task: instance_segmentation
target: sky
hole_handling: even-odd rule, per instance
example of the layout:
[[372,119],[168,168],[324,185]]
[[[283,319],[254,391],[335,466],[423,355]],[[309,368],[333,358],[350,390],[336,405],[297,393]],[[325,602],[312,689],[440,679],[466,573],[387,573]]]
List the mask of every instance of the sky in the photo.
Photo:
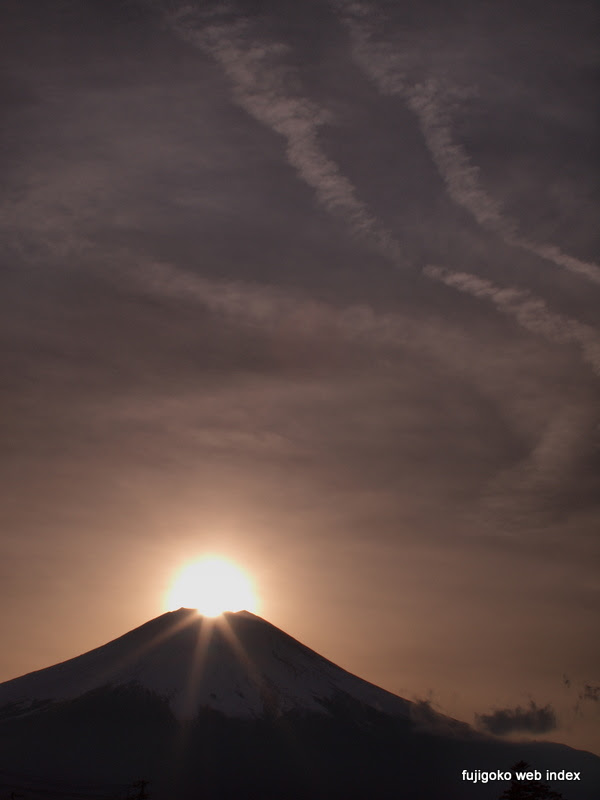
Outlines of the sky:
[[105,643],[162,612],[177,570],[209,553],[233,560],[254,582],[262,616],[344,668],[386,689],[502,736],[547,738],[600,753],[600,646],[597,631],[600,591],[600,251],[597,93],[599,84],[598,7],[590,0],[474,1],[212,0],[5,0],[0,13],[1,84],[0,323],[2,334],[0,485],[0,681],[47,666]]

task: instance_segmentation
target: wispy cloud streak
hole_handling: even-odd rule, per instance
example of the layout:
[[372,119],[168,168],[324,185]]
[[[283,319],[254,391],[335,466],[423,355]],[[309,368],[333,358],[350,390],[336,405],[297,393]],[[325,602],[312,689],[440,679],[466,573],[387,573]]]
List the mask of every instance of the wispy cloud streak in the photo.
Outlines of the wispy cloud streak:
[[375,8],[368,3],[349,0],[331,0],[351,36],[355,61],[374,82],[383,94],[400,96],[416,115],[427,147],[453,201],[467,210],[480,226],[501,236],[507,244],[518,247],[600,285],[600,267],[594,263],[581,260],[565,253],[555,245],[547,243],[537,243],[519,233],[517,222],[509,218],[504,212],[501,204],[487,193],[481,184],[478,167],[474,165],[464,147],[455,140],[452,129],[452,113],[457,103],[468,91],[431,78],[417,83],[408,79],[402,56],[397,47],[378,35]]
[[[317,339],[345,341],[357,345],[398,347],[407,345],[428,347],[429,334],[419,335],[417,328],[421,327],[397,314],[379,313],[369,306],[364,304],[336,308],[328,304],[314,300],[301,294],[282,290],[271,286],[255,285],[239,281],[217,281],[190,274],[168,264],[155,263],[145,266],[137,277],[138,288],[163,296],[170,296],[197,303],[212,314],[225,316],[242,324],[253,325],[273,334],[288,332]],[[130,275],[135,281],[136,272]]]
[[501,288],[489,281],[468,273],[451,271],[435,266],[427,266],[424,271],[425,275],[471,296],[489,300],[499,311],[513,317],[523,328],[543,337],[548,341],[563,344],[575,344],[579,347],[582,357],[592,368],[595,374],[600,376],[600,337],[596,330],[590,326],[551,311],[543,300],[532,295],[527,291],[515,288]]
[[169,16],[169,22],[178,35],[209,55],[219,63],[232,83],[234,100],[255,119],[283,137],[287,143],[286,153],[288,161],[300,178],[314,190],[319,204],[329,212],[343,219],[355,234],[368,240],[399,265],[404,261],[400,245],[369,211],[358,197],[351,181],[341,173],[337,164],[324,153],[318,142],[319,128],[333,120],[330,113],[290,86],[296,76],[291,68],[282,60],[289,48],[285,44],[261,40],[254,32],[252,22],[243,18],[230,6],[222,6],[216,10],[202,11],[186,6]]
[[[486,507],[505,518],[507,512],[520,514],[521,525],[525,514],[530,518],[545,488],[562,485],[574,465],[574,451],[580,450],[584,437],[589,433],[590,419],[579,409],[567,408],[550,422],[527,457],[514,466],[500,472],[489,486],[484,499]],[[522,289],[500,287],[489,281],[468,273],[453,271],[430,265],[423,270],[426,276],[473,297],[491,302],[497,310],[511,317],[524,329],[552,343],[577,346],[584,361],[590,365],[595,375],[600,377],[600,334],[590,326],[552,311],[543,300]]]

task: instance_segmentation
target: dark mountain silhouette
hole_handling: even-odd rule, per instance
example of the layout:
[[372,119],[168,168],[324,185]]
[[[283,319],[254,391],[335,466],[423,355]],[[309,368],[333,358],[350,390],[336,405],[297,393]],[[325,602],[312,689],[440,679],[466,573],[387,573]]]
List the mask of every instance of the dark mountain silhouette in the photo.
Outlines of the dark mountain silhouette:
[[105,645],[64,663],[0,684],[0,797],[17,791],[29,798],[60,797],[134,798],[140,787],[152,800],[183,800],[194,798],[285,800],[294,798],[440,800],[497,798],[509,782],[463,782],[462,770],[509,770],[514,763],[524,759],[536,769],[564,769],[581,772],[581,782],[556,787],[570,800],[593,800],[600,785],[600,758],[560,745],[544,743],[510,744],[479,734],[465,724],[436,713],[425,703],[411,703],[351,675],[260,618],[243,611],[214,620],[203,618],[187,608],[163,615]]

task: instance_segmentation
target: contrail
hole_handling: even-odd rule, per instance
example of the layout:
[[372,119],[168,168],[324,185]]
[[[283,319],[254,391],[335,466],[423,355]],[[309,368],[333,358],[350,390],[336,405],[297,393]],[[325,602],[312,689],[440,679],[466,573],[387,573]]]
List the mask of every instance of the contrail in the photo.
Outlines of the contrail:
[[499,287],[489,281],[468,273],[451,271],[435,266],[427,266],[424,270],[425,275],[472,296],[490,300],[499,311],[513,317],[522,327],[553,342],[561,344],[577,344],[580,350],[583,358],[592,368],[595,374],[600,376],[600,337],[596,330],[588,325],[564,316],[550,310],[544,301],[521,289]]
[[254,35],[250,21],[239,17],[228,4],[215,10],[201,11],[186,6],[167,17],[178,35],[209,55],[219,63],[232,83],[234,100],[255,119],[286,139],[287,145],[287,159],[300,178],[314,190],[319,204],[346,222],[354,234],[369,241],[399,266],[405,263],[400,245],[369,211],[365,204],[357,197],[355,187],[341,172],[337,164],[325,155],[318,142],[318,130],[332,119],[331,114],[308,98],[289,88],[292,71],[280,58],[290,49],[282,43],[262,41]]
[[432,79],[417,84],[408,80],[400,52],[385,41],[375,37],[374,9],[369,3],[344,0],[330,0],[350,33],[355,61],[375,83],[383,94],[401,96],[417,117],[427,147],[453,201],[465,208],[482,227],[500,235],[507,244],[518,247],[600,285],[600,267],[594,263],[583,261],[565,253],[553,244],[542,244],[534,242],[519,233],[517,223],[504,214],[501,204],[489,195],[481,185],[478,168],[474,165],[464,147],[453,139],[450,109],[463,93],[457,88],[444,85]]

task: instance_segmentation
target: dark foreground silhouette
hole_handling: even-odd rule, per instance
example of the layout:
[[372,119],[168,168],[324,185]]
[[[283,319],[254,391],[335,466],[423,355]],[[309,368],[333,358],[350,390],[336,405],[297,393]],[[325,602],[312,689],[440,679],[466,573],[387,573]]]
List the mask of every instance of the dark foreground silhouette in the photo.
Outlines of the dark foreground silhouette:
[[[462,769],[510,769],[521,756],[538,769],[575,766],[583,773],[584,783],[564,797],[594,800],[600,781],[599,758],[558,745],[538,744],[511,744],[482,739],[466,741],[421,732],[413,721],[397,719],[342,698],[330,704],[331,716],[287,714],[278,718],[254,720],[234,719],[213,711],[202,712],[194,722],[182,724],[175,719],[165,701],[134,685],[112,689],[95,690],[80,698],[28,715],[0,721],[0,769],[18,775],[17,790],[32,798],[52,795],[26,793],[26,789],[41,791],[63,786],[66,795],[81,786],[81,797],[136,797],[135,792],[123,793],[141,775],[147,783],[147,793],[155,800],[198,798],[273,800],[277,799],[380,800],[448,800],[452,798],[498,798],[508,783],[466,784],[461,777]],[[0,774],[0,783],[9,797],[8,779]]]

